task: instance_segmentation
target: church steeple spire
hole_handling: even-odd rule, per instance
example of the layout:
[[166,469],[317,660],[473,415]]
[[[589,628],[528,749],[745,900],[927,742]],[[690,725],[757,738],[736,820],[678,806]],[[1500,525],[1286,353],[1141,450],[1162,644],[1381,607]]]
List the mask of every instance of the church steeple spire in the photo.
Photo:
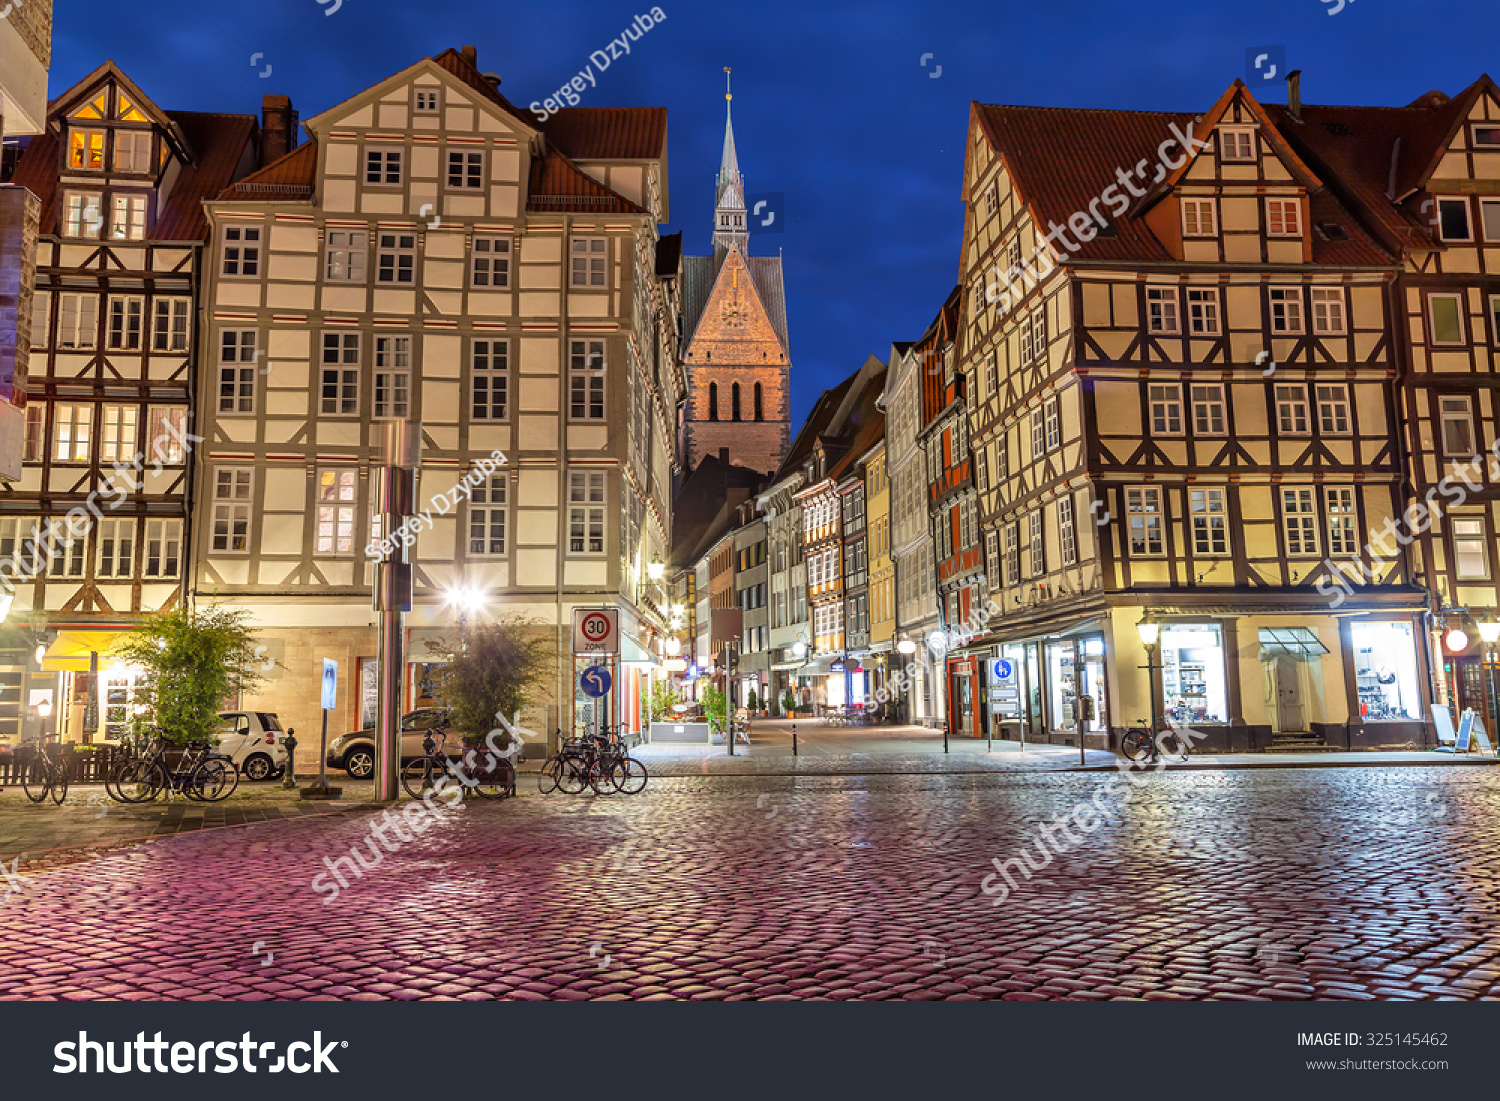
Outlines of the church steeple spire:
[[725,66],[726,80],[726,128],[721,166],[717,180],[715,227],[713,242],[716,260],[721,260],[724,253],[737,244],[744,253],[747,240],[746,215],[743,178],[739,170],[732,127],[732,92],[729,85],[731,69]]

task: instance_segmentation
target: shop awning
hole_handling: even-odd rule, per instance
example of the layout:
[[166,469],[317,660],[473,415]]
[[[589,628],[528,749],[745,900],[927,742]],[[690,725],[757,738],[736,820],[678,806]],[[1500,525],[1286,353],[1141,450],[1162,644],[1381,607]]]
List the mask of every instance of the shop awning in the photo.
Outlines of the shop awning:
[[804,663],[800,661],[790,661],[772,663],[771,669],[775,671],[795,671],[801,669]]
[[825,676],[830,674],[832,664],[837,658],[830,656],[810,660],[800,667],[798,675],[809,676]]
[[1317,657],[1330,652],[1321,642],[1312,630],[1302,627],[1282,627],[1266,628],[1258,628],[1261,647],[1261,659],[1285,656],[1297,659]]
[[99,668],[105,668],[119,662],[109,653],[117,642],[127,631],[113,631],[62,630],[52,642],[45,653],[42,663],[43,670],[62,671],[88,671],[90,667],[90,654],[96,652],[99,656]]
[[656,664],[656,658],[635,640],[622,633],[620,659],[622,663],[633,664]]

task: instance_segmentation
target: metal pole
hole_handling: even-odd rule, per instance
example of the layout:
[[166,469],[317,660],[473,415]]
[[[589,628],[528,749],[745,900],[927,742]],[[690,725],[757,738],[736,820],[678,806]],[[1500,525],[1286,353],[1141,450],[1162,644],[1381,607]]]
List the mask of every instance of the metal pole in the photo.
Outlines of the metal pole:
[[[1489,670],[1488,675],[1490,695],[1492,706],[1492,717],[1500,716],[1500,701],[1496,697],[1495,667],[1496,655],[1495,645],[1488,646],[1489,654]],[[1496,726],[1490,733],[1496,747],[1496,755],[1500,757],[1500,719],[1497,719]]]
[[951,675],[945,650],[944,659],[944,692],[948,702],[948,706],[945,710],[943,721],[943,739],[944,753],[949,754],[949,738],[951,722],[953,715],[953,707],[955,703],[951,689]]
[[319,760],[318,787],[325,790],[328,788],[326,773],[328,712],[325,708],[322,712],[322,724]]
[[729,756],[735,756],[734,739],[733,712],[733,704],[731,682],[731,661],[732,643],[726,641],[725,648],[725,696],[726,718],[726,739]]
[[385,427],[377,504],[383,519],[382,537],[393,540],[392,552],[377,567],[373,604],[377,615],[377,676],[375,800],[390,801],[397,799],[400,761],[400,726],[405,662],[404,645],[404,613],[411,608],[411,575],[404,540],[394,540],[414,511],[415,468],[420,462],[420,427],[405,421],[390,421]]
[[1154,662],[1155,644],[1151,644],[1146,647],[1148,655],[1148,664],[1146,668],[1148,673],[1148,689],[1150,720],[1150,728],[1149,735],[1154,744],[1157,733],[1157,711],[1155,695],[1155,671],[1158,667]]
[[1080,752],[1080,766],[1086,765],[1086,753],[1084,743],[1084,709],[1082,704],[1083,694],[1083,683],[1081,653],[1076,637],[1072,644],[1073,660],[1075,720]]

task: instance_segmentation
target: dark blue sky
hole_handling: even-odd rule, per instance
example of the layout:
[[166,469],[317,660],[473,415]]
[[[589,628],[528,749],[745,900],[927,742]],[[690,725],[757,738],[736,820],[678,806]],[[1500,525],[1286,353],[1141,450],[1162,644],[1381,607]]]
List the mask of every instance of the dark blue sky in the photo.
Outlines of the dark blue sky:
[[[1500,12],[1493,0],[1350,0],[1333,16],[1338,0],[1144,0],[1124,5],[1066,0],[908,4],[874,2],[707,4],[666,0],[664,21],[601,74],[582,102],[591,106],[665,105],[669,110],[671,230],[683,229],[690,253],[707,253],[724,114],[722,67],[734,67],[736,142],[749,193],[783,192],[786,232],[751,237],[752,254],[785,253],[792,347],[794,426],[820,391],[897,341],[919,337],[958,277],[963,142],[970,101],[1164,110],[1205,110],[1245,68],[1247,48],[1284,45],[1287,66],[1303,69],[1303,99],[1310,103],[1405,104],[1431,88],[1454,94],[1494,63]],[[607,0],[547,3],[348,0],[330,17],[317,0],[289,0],[220,6],[198,0],[140,0],[127,17],[105,0],[59,0],[51,91],[62,91],[106,58],[116,60],[163,108],[254,112],[264,91],[288,92],[305,118],[450,45],[476,44],[481,69],[501,73],[506,96],[522,105],[547,96],[651,6]],[[1283,84],[1256,93],[1284,103]]]

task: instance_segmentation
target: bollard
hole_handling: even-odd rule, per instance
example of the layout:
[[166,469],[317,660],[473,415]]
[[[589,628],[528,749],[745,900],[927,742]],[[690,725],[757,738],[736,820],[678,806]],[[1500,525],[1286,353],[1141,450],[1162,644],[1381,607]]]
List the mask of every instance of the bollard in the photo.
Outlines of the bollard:
[[793,752],[795,758],[798,754],[798,740],[796,724],[795,721],[791,724],[791,728],[793,747]]
[[294,728],[288,728],[284,743],[288,756],[282,787],[287,790],[296,788],[295,769],[295,750],[297,745]]

